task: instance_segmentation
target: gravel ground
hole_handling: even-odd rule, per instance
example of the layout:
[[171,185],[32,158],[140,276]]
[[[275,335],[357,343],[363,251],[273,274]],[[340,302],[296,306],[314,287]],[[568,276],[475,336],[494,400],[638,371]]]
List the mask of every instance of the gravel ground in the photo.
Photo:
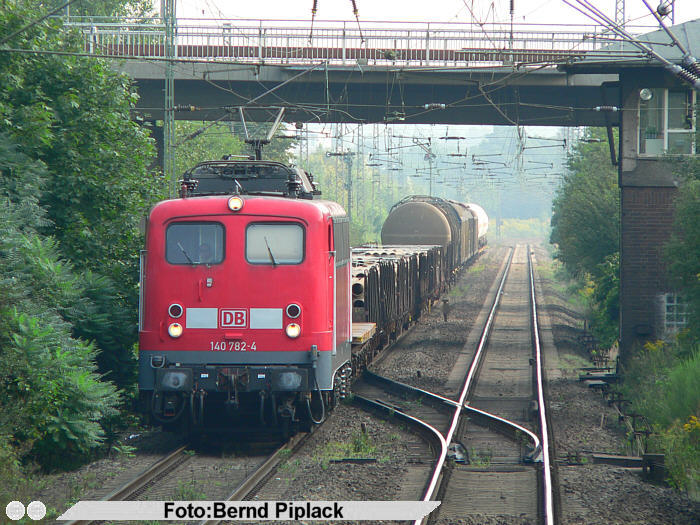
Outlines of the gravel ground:
[[[342,403],[335,409],[332,417],[313,434],[302,450],[290,457],[277,471],[253,500],[302,501],[389,500],[396,499],[400,492],[403,478],[407,470],[407,442],[416,441],[416,437],[399,427],[375,417],[360,409]],[[333,462],[344,458],[360,458],[372,461],[367,463]],[[277,522],[290,524],[300,522]],[[361,522],[368,525],[376,522]]]
[[[582,332],[583,318],[565,299],[558,287],[544,278],[542,284],[546,296],[545,301],[551,320],[555,345],[558,351],[562,378],[549,383],[549,408],[556,444],[562,515],[562,525],[642,524],[647,525],[687,525],[700,523],[700,504],[689,500],[686,496],[668,487],[644,481],[641,476],[641,470],[591,463],[591,453],[599,453],[628,455],[625,427],[619,423],[617,412],[607,404],[601,393],[589,388],[578,380],[579,371],[576,367],[593,366],[587,360],[584,349],[577,343],[577,336]],[[548,264],[549,258],[544,250],[539,249],[535,252],[539,263]],[[580,456],[581,464],[569,465],[566,456]]]
[[155,431],[140,431],[123,435],[122,442],[125,446],[134,447],[130,454],[121,454],[101,459],[90,463],[75,471],[35,476],[31,500],[43,501],[47,509],[47,518],[36,523],[50,523],[48,516],[58,516],[78,500],[98,500],[133,478],[167,453],[182,444],[181,439],[174,435]]
[[420,323],[398,343],[394,351],[372,369],[376,373],[411,385],[445,395],[444,385],[455,364],[458,354],[462,349],[478,315],[488,291],[496,277],[500,264],[508,251],[506,247],[490,246],[479,258],[464,271],[447,295],[449,302],[448,322],[444,321],[441,305],[437,304],[421,318]]

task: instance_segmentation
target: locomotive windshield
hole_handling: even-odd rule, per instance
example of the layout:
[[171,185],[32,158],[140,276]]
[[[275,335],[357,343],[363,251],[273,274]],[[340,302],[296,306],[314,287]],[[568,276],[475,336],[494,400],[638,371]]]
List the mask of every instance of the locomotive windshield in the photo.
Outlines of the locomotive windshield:
[[211,222],[179,222],[170,225],[166,232],[166,260],[172,264],[220,264],[224,258],[224,228],[222,224]]
[[252,264],[270,264],[274,266],[278,264],[300,264],[304,257],[304,231],[302,226],[298,224],[280,223],[254,223],[249,225],[246,231],[246,259]]

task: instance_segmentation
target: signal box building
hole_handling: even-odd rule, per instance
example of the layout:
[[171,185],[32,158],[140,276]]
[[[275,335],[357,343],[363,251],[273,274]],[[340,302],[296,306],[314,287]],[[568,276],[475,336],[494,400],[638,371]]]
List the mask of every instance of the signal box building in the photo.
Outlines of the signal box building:
[[[579,73],[618,73],[619,101],[611,101],[621,112],[619,142],[610,152],[618,166],[621,197],[620,340],[622,360],[628,359],[635,346],[647,341],[667,338],[684,326],[686,321],[686,307],[682,297],[668,280],[665,246],[671,236],[674,217],[674,204],[680,182],[673,174],[672,162],[679,157],[696,154],[697,106],[700,68],[691,58],[700,56],[700,19],[674,26],[670,30],[679,43],[680,48],[663,29],[643,36],[640,40],[673,65],[669,66],[657,57],[580,62],[571,68]],[[616,45],[623,53],[640,50],[626,43]]]

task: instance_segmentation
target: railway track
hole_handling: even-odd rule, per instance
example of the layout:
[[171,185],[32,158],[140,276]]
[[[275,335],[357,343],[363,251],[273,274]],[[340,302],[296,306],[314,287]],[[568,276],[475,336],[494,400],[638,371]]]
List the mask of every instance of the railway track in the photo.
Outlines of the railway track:
[[[431,473],[415,497],[425,500],[441,499],[444,503],[430,522],[449,523],[466,515],[508,515],[549,524],[554,523],[554,514],[542,372],[533,276],[528,247],[518,246],[510,255],[475,349],[471,353],[471,362],[455,400],[367,372],[360,384],[355,386],[355,402],[409,422],[422,435],[428,437],[422,460],[423,468],[416,467],[409,475],[409,485],[415,491],[421,485],[416,479],[425,479],[425,464],[432,464]],[[447,458],[453,459],[445,469]]]
[[[172,494],[167,487],[180,482],[192,475],[198,470],[210,470],[212,461],[226,464],[226,460],[218,460],[205,454],[199,456],[188,449],[189,445],[185,444],[168,453],[129,481],[102,498],[103,501],[131,501],[144,498],[152,500],[173,499]],[[281,462],[302,445],[310,434],[306,433],[299,433],[283,444],[261,461],[256,461],[256,465],[251,473],[233,482],[235,489],[231,492],[229,487],[228,497],[224,497],[220,494],[201,494],[201,498],[192,497],[191,499],[204,499],[233,501],[250,499]],[[66,523],[70,525],[83,525],[100,523],[99,521],[81,520]],[[200,523],[210,525],[220,523],[221,520],[205,520]],[[182,467],[192,466],[191,472],[184,473]],[[239,460],[246,460],[246,458],[237,458],[228,460],[232,464]],[[254,452],[248,459],[255,460],[257,456]]]
[[[272,454],[233,491],[225,501],[242,501],[251,499],[265,482],[275,471],[279,464],[287,458],[288,454],[292,453],[303,445],[311,434],[309,433],[298,433],[292,437]],[[212,519],[200,521],[198,525],[216,525],[226,520]]]
[[[186,443],[168,453],[134,478],[102,498],[103,501],[123,501],[134,500],[147,489],[172,472],[193,457],[185,453],[188,446]],[[76,520],[65,523],[68,525],[86,525],[98,522],[88,520]]]

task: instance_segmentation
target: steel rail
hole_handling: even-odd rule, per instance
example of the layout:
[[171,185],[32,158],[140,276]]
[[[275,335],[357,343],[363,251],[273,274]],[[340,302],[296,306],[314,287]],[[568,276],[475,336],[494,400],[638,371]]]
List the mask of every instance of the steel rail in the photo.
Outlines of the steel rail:
[[[264,481],[288,455],[291,452],[297,451],[312,433],[297,433],[278,449],[261,465],[242,482],[229,496],[225,501],[242,501],[249,498],[258,485]],[[222,519],[209,519],[199,522],[199,525],[217,525],[227,518]]]
[[[449,430],[445,437],[445,442],[449,444],[458,426],[462,412],[462,407],[464,404],[467,396],[473,385],[473,381],[480,364],[481,357],[492,328],[495,315],[499,305],[503,290],[511,265],[515,249],[511,248],[507,263],[505,268],[492,306],[482,332],[477,349],[462,387],[456,410],[453,415]],[[421,501],[429,501],[434,497],[438,482],[441,477],[446,454],[439,458],[429,482],[428,486]],[[427,519],[427,515],[425,518],[414,521],[414,525],[420,525]]]
[[[422,434],[432,445],[438,452],[433,471],[435,476],[439,479],[442,474],[442,467],[447,456],[449,442],[443,436],[441,432],[427,422],[406,413],[396,407],[378,400],[371,400],[359,395],[354,395],[352,401],[355,404],[365,408],[376,410],[389,415],[393,418],[400,419],[412,426]],[[430,486],[433,482],[432,477],[426,485]],[[427,501],[424,497],[423,501]]]
[[543,509],[545,520],[545,525],[554,525],[553,493],[550,458],[548,425],[547,425],[543,383],[543,363],[539,332],[533,268],[530,246],[527,245],[531,306],[533,338],[535,350],[535,358],[539,420],[542,445],[544,505]]
[[[537,462],[541,461],[541,445],[540,438],[533,432],[515,422],[480,409],[474,408],[467,403],[462,408],[463,412],[467,412],[473,415],[485,420],[487,425],[492,425],[498,430],[502,430],[504,434],[514,437],[520,432],[528,436],[532,443],[533,450],[531,457],[533,462]],[[390,379],[368,370],[364,372],[363,377],[370,382],[374,382],[402,393],[410,394],[418,396],[437,404],[441,404],[452,407],[458,407],[459,403],[456,401],[438,394],[394,380]]]
[[[127,483],[113,491],[101,499],[101,501],[125,501],[129,499],[136,493],[144,488],[151,482],[170,469],[179,464],[180,457],[187,447],[187,445],[182,445],[156,462]],[[91,523],[95,520],[75,520],[66,522],[66,525],[86,525]]]

